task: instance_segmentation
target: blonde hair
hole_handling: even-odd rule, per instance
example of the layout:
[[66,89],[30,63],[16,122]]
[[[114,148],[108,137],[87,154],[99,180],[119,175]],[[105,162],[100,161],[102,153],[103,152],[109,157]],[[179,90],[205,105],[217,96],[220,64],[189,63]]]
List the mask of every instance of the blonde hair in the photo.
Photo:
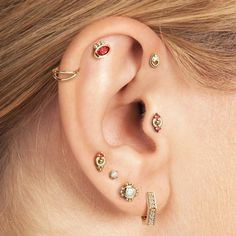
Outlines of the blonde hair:
[[2,155],[0,159],[0,175],[7,166],[8,154],[7,150],[9,139],[19,123],[25,122],[38,114],[47,103],[56,97],[57,85],[51,78],[51,70],[58,64],[65,49],[71,39],[87,25],[96,20],[109,16],[125,16],[134,18],[150,26],[157,34],[161,36],[181,68],[189,73],[189,77],[206,86],[217,89],[232,90],[236,89],[236,4],[235,0],[216,1],[208,0],[177,0],[173,1],[153,0],[147,0],[143,1],[133,0],[108,1],[104,0],[88,1],[83,0],[63,1],[52,0],[48,1],[44,0],[36,1],[28,0],[24,1],[10,0],[5,3],[1,3],[2,7],[1,14],[1,29],[0,36],[1,40],[0,85],[1,92],[0,101],[0,147]]

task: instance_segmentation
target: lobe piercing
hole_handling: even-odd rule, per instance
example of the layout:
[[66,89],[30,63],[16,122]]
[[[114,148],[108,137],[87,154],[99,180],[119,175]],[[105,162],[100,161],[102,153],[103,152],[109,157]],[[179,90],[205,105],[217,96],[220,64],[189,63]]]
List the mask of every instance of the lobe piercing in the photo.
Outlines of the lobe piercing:
[[157,206],[155,194],[154,192],[147,192],[147,199],[146,197],[147,205],[147,216],[142,216],[143,223],[149,225],[154,225],[155,223],[156,216],[157,210]]
[[95,157],[95,163],[96,169],[100,172],[102,171],[106,163],[105,156],[102,152],[98,152]]
[[[58,81],[66,81],[70,80],[74,78],[78,75],[79,71],[80,70],[72,71],[60,71],[58,67],[57,67],[52,70],[53,78]],[[63,76],[67,75],[66,77],[62,78],[60,78],[60,75],[65,75]]]
[[158,132],[160,131],[163,123],[162,119],[158,113],[155,113],[152,119],[152,125],[155,131]]
[[120,192],[120,196],[126,200],[130,202],[130,201],[134,201],[132,200],[137,196],[138,192],[138,189],[134,187],[135,186],[131,183],[128,182],[122,186],[121,187]]
[[149,64],[152,68],[156,69],[154,68],[157,68],[160,62],[160,58],[159,58],[158,54],[154,53],[150,56],[149,63]]
[[93,48],[94,50],[94,57],[98,59],[105,57],[110,51],[110,46],[103,41],[100,41],[96,43],[95,44]]
[[119,174],[118,176],[118,171],[116,170],[111,170],[109,173],[109,178],[113,180],[118,178]]

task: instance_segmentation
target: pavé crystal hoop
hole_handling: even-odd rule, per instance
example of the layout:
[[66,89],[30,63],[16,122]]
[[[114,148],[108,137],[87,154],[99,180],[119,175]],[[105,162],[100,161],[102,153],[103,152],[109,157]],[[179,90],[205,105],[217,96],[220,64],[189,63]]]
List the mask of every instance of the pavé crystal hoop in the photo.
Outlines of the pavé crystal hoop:
[[149,65],[153,68],[155,68],[153,69],[157,68],[160,62],[160,60],[159,56],[155,53],[154,53],[150,56]]
[[155,194],[154,192],[147,192],[147,214],[146,216],[142,216],[143,223],[149,225],[154,225],[155,223],[156,216],[157,210],[157,206]]
[[[66,81],[70,80],[74,78],[78,75],[79,71],[80,70],[72,71],[60,71],[58,67],[57,67],[52,70],[53,78],[58,81]],[[64,78],[60,78],[60,75],[64,76],[62,77]]]
[[103,41],[100,41],[96,43],[95,44],[93,48],[94,50],[94,57],[98,59],[105,57],[110,51],[110,46]]
[[137,196],[138,192],[138,189],[134,187],[135,186],[131,183],[128,182],[122,186],[120,190],[120,196],[126,200],[130,202],[130,201],[134,201],[132,200]]
[[162,119],[158,113],[155,113],[152,119],[152,125],[155,131],[158,132],[160,131],[163,124],[163,123]]
[[95,156],[95,165],[96,169],[100,172],[102,171],[106,163],[105,156],[102,152],[98,152]]

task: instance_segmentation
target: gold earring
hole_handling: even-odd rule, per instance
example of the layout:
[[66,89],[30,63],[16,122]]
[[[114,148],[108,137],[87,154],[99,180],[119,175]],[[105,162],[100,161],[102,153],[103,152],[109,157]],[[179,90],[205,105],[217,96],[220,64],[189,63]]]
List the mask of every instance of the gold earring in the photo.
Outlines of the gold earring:
[[137,196],[138,192],[138,189],[134,187],[135,186],[131,183],[128,183],[128,182],[122,186],[120,190],[120,196],[126,200],[130,202],[130,201],[134,201],[132,200]]
[[160,58],[159,58],[158,54],[154,53],[150,56],[149,64],[151,67],[155,69],[156,68],[157,68],[160,62]]
[[155,113],[152,119],[152,125],[155,131],[158,132],[160,131],[163,124],[163,121],[161,117],[158,113]]
[[[66,81],[70,80],[74,78],[78,75],[79,71],[80,70],[72,71],[60,71],[58,67],[57,67],[52,70],[53,78],[58,81]],[[60,76],[61,75],[65,78],[60,78]]]
[[105,155],[101,152],[98,152],[95,156],[95,163],[96,169],[100,172],[102,171],[106,163]]
[[93,48],[94,50],[94,57],[98,59],[105,57],[110,51],[110,46],[104,42],[102,41],[100,41],[96,43],[95,44]]
[[146,216],[142,216],[143,223],[149,225],[154,225],[155,223],[156,216],[157,210],[157,206],[155,194],[154,192],[147,192],[147,214]]

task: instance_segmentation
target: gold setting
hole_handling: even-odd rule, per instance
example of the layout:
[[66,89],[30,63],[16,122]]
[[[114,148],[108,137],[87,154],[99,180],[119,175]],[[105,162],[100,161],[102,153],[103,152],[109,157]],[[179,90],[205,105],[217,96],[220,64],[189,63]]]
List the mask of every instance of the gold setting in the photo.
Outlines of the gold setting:
[[[72,71],[60,71],[58,67],[57,67],[52,70],[53,78],[58,81],[66,81],[70,80],[74,78],[78,75],[79,71],[80,70]],[[63,78],[60,78],[60,76],[63,76]]]
[[[109,53],[111,49],[109,44],[108,44],[103,41],[98,41],[100,42],[95,43],[93,47],[94,51],[94,57],[98,59],[103,58]],[[99,51],[102,47],[105,47],[109,50],[103,55],[102,56],[99,52]]]
[[133,199],[137,196],[138,192],[138,189],[131,183],[128,182],[122,186],[120,190],[120,196],[129,202],[132,201],[133,201]]
[[156,197],[154,192],[147,192],[147,214],[146,216],[142,216],[143,223],[147,225],[153,225],[155,224],[157,209]]
[[163,120],[162,119],[158,113],[155,113],[152,119],[152,125],[155,131],[158,132],[160,131],[163,124]]
[[101,152],[98,152],[95,157],[95,163],[96,169],[100,172],[102,171],[106,163],[105,155]]
[[159,54],[153,53],[150,57],[149,63],[151,67],[155,69],[156,68],[157,68],[160,62],[160,59],[158,55]]

